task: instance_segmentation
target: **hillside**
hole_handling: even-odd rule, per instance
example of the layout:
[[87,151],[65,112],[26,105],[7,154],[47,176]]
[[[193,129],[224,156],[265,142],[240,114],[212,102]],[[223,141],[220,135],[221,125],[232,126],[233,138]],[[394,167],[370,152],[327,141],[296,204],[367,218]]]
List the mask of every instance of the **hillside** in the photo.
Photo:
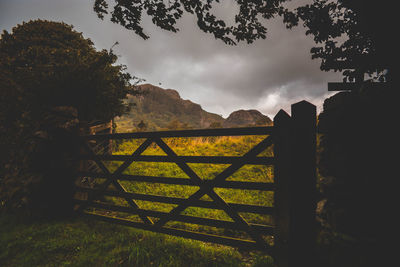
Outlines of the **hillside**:
[[268,117],[255,110],[250,110],[246,111],[242,110],[234,112],[226,119],[219,115],[205,111],[200,105],[189,100],[182,99],[177,91],[172,89],[165,89],[149,84],[144,84],[139,86],[142,94],[138,96],[129,96],[127,100],[133,106],[129,114],[116,118],[115,121],[117,125],[117,131],[122,132],[135,130],[141,126],[143,130],[150,131],[164,129],[189,128],[227,127],[239,127],[260,124],[268,124],[272,121]]

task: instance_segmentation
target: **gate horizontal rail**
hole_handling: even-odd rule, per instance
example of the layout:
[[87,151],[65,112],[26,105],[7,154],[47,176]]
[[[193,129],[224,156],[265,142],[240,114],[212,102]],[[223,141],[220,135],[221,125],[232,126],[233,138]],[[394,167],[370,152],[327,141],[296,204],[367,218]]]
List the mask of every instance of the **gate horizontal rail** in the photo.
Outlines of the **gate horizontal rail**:
[[107,134],[89,135],[83,135],[82,137],[87,140],[106,139],[129,139],[152,138],[162,138],[185,137],[201,137],[234,136],[257,135],[271,135],[273,132],[273,126],[267,126],[265,127],[251,127],[229,128],[205,129],[186,130],[168,131],[146,132],[122,133]]
[[[187,215],[178,215],[173,219],[176,221],[195,224],[208,226],[220,228],[226,228],[234,230],[241,230],[246,231],[246,228],[237,224],[234,222],[230,221],[199,217]],[[141,213],[152,217],[156,217],[160,218],[170,216],[167,212],[156,211],[152,210],[138,209],[134,209],[131,207],[127,207],[121,206],[105,203],[92,202],[87,205],[89,206],[101,209],[123,212],[133,214],[137,214]],[[248,224],[252,227],[261,233],[271,235],[273,232],[274,227],[264,225],[256,224]],[[77,203],[81,202],[85,203],[85,201],[76,200]]]
[[218,156],[179,156],[171,157],[167,156],[149,155],[132,156],[130,155],[91,155],[85,154],[87,155],[81,155],[81,159],[89,160],[93,160],[96,158],[100,160],[115,161],[123,161],[132,160],[140,162],[159,162],[174,163],[178,161],[188,163],[200,163],[223,164],[232,164],[237,162],[241,163],[257,165],[269,165],[273,164],[273,157],[259,157],[247,159],[243,159],[242,157]]
[[[77,188],[78,191],[87,192],[102,193],[103,195],[110,196],[129,198],[139,200],[172,204],[182,204],[186,199],[184,198],[172,197],[144,194],[126,192],[112,191],[100,191],[95,189],[82,187]],[[261,206],[256,205],[244,204],[230,203],[226,203],[239,212],[244,212],[262,214],[271,215],[273,212],[273,207]],[[193,207],[199,207],[213,209],[220,209],[215,203],[211,201],[198,200],[192,202],[191,205]]]
[[84,215],[104,221],[132,227],[159,233],[161,233],[181,237],[197,240],[199,241],[215,243],[230,246],[238,247],[243,249],[254,250],[267,251],[271,251],[271,248],[258,245],[255,241],[246,240],[209,234],[195,232],[187,230],[182,230],[174,228],[168,227],[158,227],[153,225],[145,224],[125,219],[116,218],[114,217],[87,212]]
[[[135,175],[121,174],[115,175],[111,174],[107,174],[95,172],[84,172],[82,171],[77,173],[79,177],[86,177],[101,178],[116,179],[126,181],[133,181],[155,183],[181,185],[194,186],[198,186],[198,184],[187,178],[168,177],[148,176]],[[235,181],[225,181],[213,183],[213,187],[218,188],[244,189],[249,190],[271,191],[275,191],[274,183],[270,182],[257,182]],[[203,183],[207,184],[211,180],[203,180]]]

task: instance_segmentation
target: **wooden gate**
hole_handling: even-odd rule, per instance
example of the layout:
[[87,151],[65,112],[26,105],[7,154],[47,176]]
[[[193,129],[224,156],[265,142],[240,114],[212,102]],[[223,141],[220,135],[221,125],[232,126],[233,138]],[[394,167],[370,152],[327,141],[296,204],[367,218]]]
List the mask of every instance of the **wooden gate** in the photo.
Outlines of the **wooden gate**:
[[[76,199],[76,209],[86,215],[107,221],[161,233],[248,249],[266,251],[274,256],[280,266],[289,265],[287,259],[295,256],[304,258],[313,245],[315,217],[315,131],[316,117],[315,106],[307,102],[303,101],[292,105],[292,117],[282,110],[274,117],[274,126],[259,127],[165,131],[90,135],[82,136],[82,160],[90,160],[96,164],[95,171],[86,169],[79,172],[79,179],[94,179],[103,178],[102,182],[93,187],[80,185],[77,190],[85,193],[85,198]],[[219,136],[264,136],[259,142],[242,156],[180,156],[162,139],[169,138],[196,137],[217,137]],[[175,185],[197,186],[199,189],[186,198],[128,192],[120,181],[128,181]],[[242,204],[227,202],[213,189],[217,188],[268,191],[274,192],[274,206]],[[190,178],[162,177],[123,174],[123,172],[134,162],[164,162],[175,163]],[[248,164],[273,166],[274,182],[230,181],[226,179],[242,167]],[[115,155],[94,150],[101,142],[122,139],[145,139],[131,155]],[[191,231],[167,226],[169,221],[175,221],[245,232],[250,238],[246,239],[230,236]],[[188,165],[191,163],[229,164],[230,165],[210,180],[203,179]],[[196,207],[222,210],[230,217],[231,221],[184,215],[180,213],[189,207]],[[269,225],[249,223],[239,214],[243,212],[273,216],[275,222]],[[137,204],[137,200],[173,204],[177,205],[168,212],[143,209]],[[105,211],[121,212],[138,215],[141,221],[130,220],[96,212],[93,208]],[[166,155],[144,155],[142,154],[151,144],[156,144]],[[129,205],[124,206],[102,201],[105,196],[117,197],[125,200]],[[102,161],[121,161],[121,165],[111,172]],[[259,156],[265,149],[273,147],[273,156]],[[300,253],[293,250],[293,246],[302,244],[303,248],[298,249]],[[202,200],[202,196],[207,196],[210,200]]]

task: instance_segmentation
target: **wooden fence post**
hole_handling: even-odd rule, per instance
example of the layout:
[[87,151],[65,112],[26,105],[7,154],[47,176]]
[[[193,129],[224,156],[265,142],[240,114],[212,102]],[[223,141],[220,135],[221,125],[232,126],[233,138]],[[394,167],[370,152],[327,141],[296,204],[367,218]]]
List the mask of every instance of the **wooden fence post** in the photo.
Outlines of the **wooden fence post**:
[[[87,121],[83,121],[81,120],[78,125],[77,134],[78,138],[83,135],[87,135],[90,134],[90,130],[89,125]],[[77,172],[87,172],[88,170],[89,165],[87,160],[79,160],[78,168]],[[75,182],[76,187],[77,186],[87,186],[91,182],[88,180],[92,178],[88,178],[84,180],[82,176],[80,179]],[[75,194],[75,198],[83,200],[87,200],[88,196],[88,192],[81,192],[77,191]],[[81,146],[80,141],[78,142],[79,146],[79,154],[83,154],[86,153],[85,149]],[[75,212],[78,209],[79,205],[75,205],[74,208]],[[79,177],[74,177],[76,179]]]
[[290,236],[290,207],[291,199],[290,184],[291,174],[290,170],[291,158],[291,143],[290,139],[291,129],[291,118],[285,111],[280,110],[274,118],[274,131],[273,135],[274,145],[274,156],[275,160],[274,171],[274,182],[275,186],[274,199],[275,222],[274,245],[274,259],[278,267],[289,267],[290,252],[289,254],[290,244],[289,240]]
[[[79,136],[91,134],[89,125],[87,121],[80,121],[79,123],[78,130],[78,134]],[[79,171],[84,172],[88,171],[88,162],[86,161],[80,160],[79,163]],[[81,145],[79,149],[81,154],[86,152]]]
[[315,209],[316,211],[316,107],[312,104],[306,101],[302,101],[292,105],[291,109],[292,113],[292,128],[291,141],[292,162],[290,167],[291,171],[290,200],[290,236],[289,240],[290,244],[290,266],[315,266],[315,260],[316,224]]

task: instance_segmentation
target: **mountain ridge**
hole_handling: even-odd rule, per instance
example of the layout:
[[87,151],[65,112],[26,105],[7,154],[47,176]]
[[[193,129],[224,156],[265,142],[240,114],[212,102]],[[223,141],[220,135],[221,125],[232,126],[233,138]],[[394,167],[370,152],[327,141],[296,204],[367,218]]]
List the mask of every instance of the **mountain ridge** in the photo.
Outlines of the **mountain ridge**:
[[273,122],[267,116],[256,110],[240,110],[232,112],[226,120],[220,115],[203,110],[200,104],[195,103],[190,100],[182,99],[178,91],[171,89],[166,89],[150,84],[143,84],[136,87],[142,92],[138,95],[129,95],[126,100],[132,107],[129,113],[115,119],[118,132],[123,132],[140,130],[151,131],[166,129],[201,128],[238,127],[261,125],[268,125]]

